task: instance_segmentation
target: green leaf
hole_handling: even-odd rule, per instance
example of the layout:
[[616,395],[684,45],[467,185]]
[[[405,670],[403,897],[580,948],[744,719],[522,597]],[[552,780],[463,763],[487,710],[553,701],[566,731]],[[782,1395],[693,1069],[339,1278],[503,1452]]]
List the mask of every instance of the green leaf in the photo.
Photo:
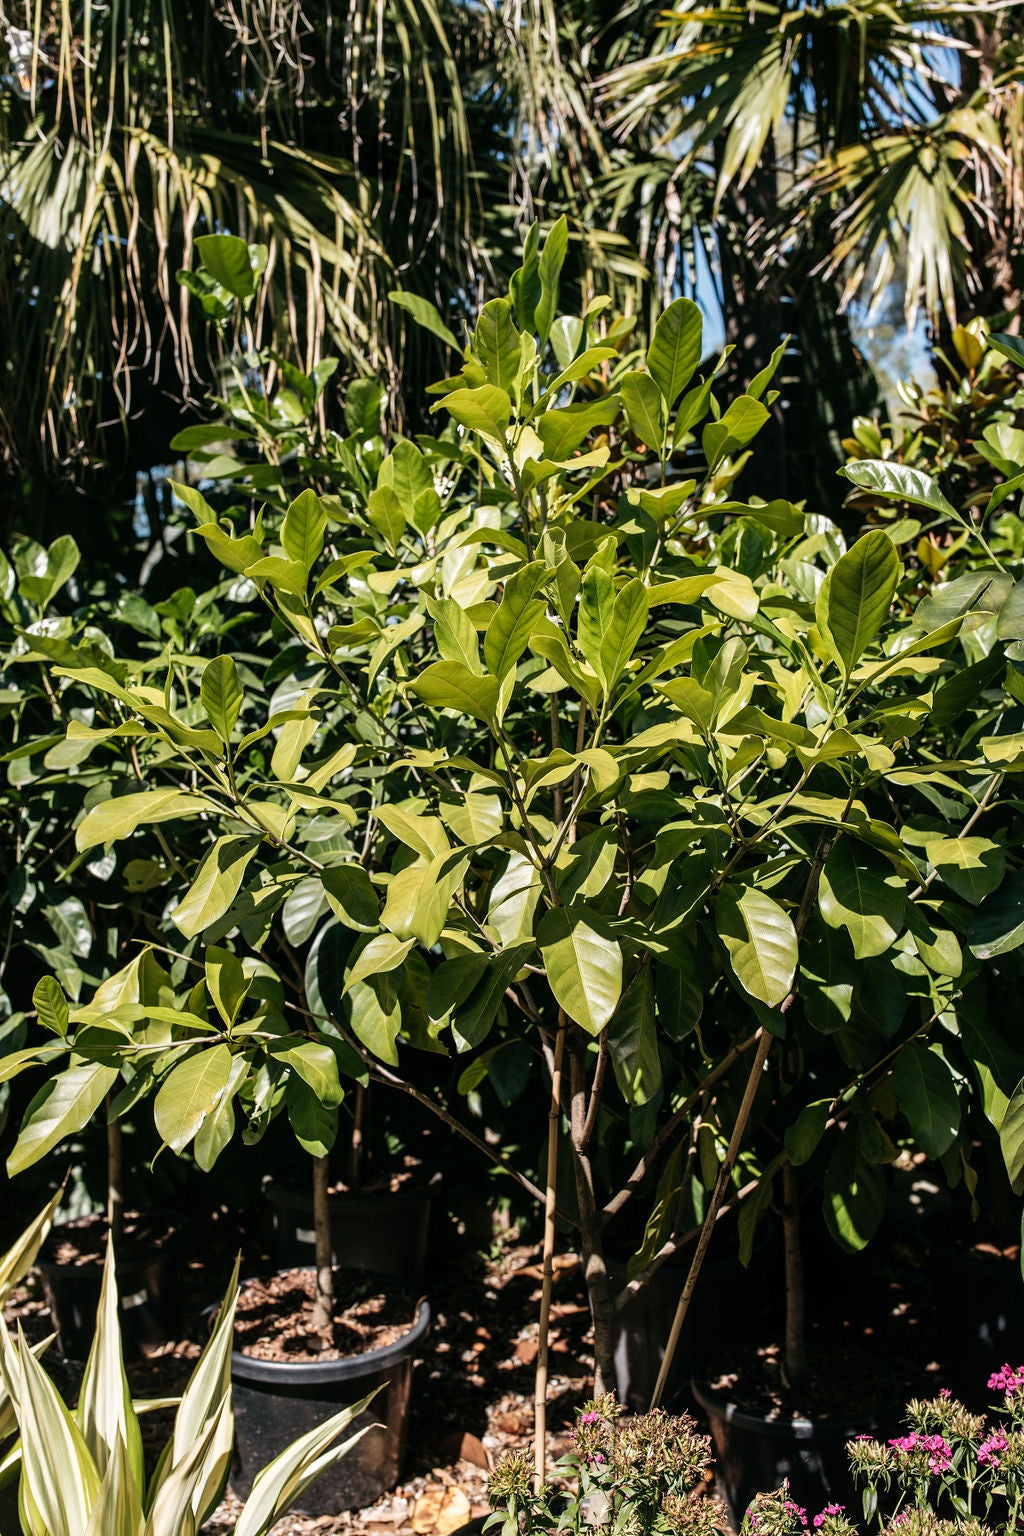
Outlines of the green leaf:
[[549,573],[549,567],[541,560],[522,567],[506,582],[502,599],[488,626],[484,641],[484,657],[488,670],[499,683],[515,668],[529,642],[530,636],[545,612],[545,601],[535,596]]
[[671,303],[658,320],[647,356],[647,367],[668,408],[672,408],[682,391],[690,381],[700,361],[702,349],[702,315],[698,305],[687,298],[678,298]]
[[201,703],[211,724],[222,741],[227,745],[239,715],[243,700],[243,691],[234,660],[229,656],[218,656],[207,664],[203,672],[200,687]]
[[427,596],[425,600],[428,612],[433,620],[435,641],[442,657],[459,663],[476,675],[482,675],[477,631],[467,613],[458,602],[450,598],[437,599]]
[[477,676],[459,662],[447,660],[431,664],[408,685],[424,703],[436,708],[450,708],[487,723],[494,721],[498,707],[499,685],[495,678]]
[[889,498],[902,500],[944,516],[958,517],[956,511],[945,497],[932,477],[918,469],[882,460],[861,460],[850,462],[839,469],[838,473],[860,489]]
[[324,869],[320,877],[331,909],[342,924],[358,931],[375,931],[379,925],[379,902],[366,870],[359,864],[347,864]]
[[256,292],[252,260],[249,247],[245,241],[237,236],[225,234],[213,234],[197,237],[196,249],[203,266],[214,280],[235,297],[244,300],[252,297]]
[[1024,1080],[1017,1085],[1009,1100],[999,1130],[1000,1145],[1013,1192],[1018,1195],[1024,1194]]
[[952,892],[976,906],[1000,885],[1005,873],[1006,855],[1002,847],[986,838],[978,837],[949,837],[929,840],[925,850],[929,861]]
[[580,905],[553,909],[545,913],[537,926],[537,938],[542,954],[549,984],[557,1002],[567,1015],[589,1033],[596,1035],[609,1023],[618,1005],[622,989],[622,954],[619,945],[588,907]]
[[195,815],[210,809],[208,802],[200,796],[177,790],[168,789],[137,792],[105,800],[88,812],[76,831],[76,845],[80,851],[119,840],[130,835],[137,827]]
[[442,341],[450,348],[460,351],[460,343],[445,323],[435,305],[422,296],[397,290],[389,291],[388,298],[393,304],[409,313],[419,326]]
[[323,551],[327,514],[316,494],[310,489],[306,489],[288,506],[281,529],[281,542],[288,560],[299,564],[308,575]]
[[709,423],[702,433],[702,449],[709,467],[713,468],[725,457],[734,455],[748,445],[769,419],[769,412],[763,404],[746,396],[741,396],[732,402],[719,421]]
[[222,918],[235,900],[248,866],[260,846],[260,838],[249,835],[227,835],[219,838],[205,856],[187,893],[171,914],[172,919],[185,938],[193,938]]
[[399,966],[413,947],[414,939],[400,940],[390,933],[378,934],[361,948],[347,976],[345,987],[346,993],[360,982],[391,972]]
[[248,1071],[248,1063],[245,1054],[239,1054],[232,1057],[231,1070],[227,1084],[217,1103],[199,1127],[194,1140],[193,1151],[197,1166],[204,1172],[210,1171],[219,1157],[232,1142],[235,1132],[235,1114],[233,1100]]
[[725,886],[719,896],[715,911],[717,931],[728,952],[733,973],[743,989],[753,998],[771,1008],[779,1007],[792,988],[798,957],[798,939],[791,919],[782,907],[764,892],[752,887]]
[[847,679],[866,648],[877,635],[888,615],[902,570],[897,550],[888,535],[875,529],[861,538],[831,569],[819,591],[816,603],[816,620],[823,637]]
[[969,948],[978,959],[988,960],[1016,949],[1024,942],[1024,869],[1017,869],[1005,880],[997,891],[985,901],[973,918],[968,933]]
[[84,906],[78,897],[68,897],[55,906],[47,906],[45,910],[47,918],[61,946],[80,958],[88,958],[92,947],[93,930]]
[[826,1221],[833,1235],[842,1247],[852,1252],[858,1252],[865,1247],[879,1226],[886,1208],[886,1184],[883,1169],[867,1160],[860,1152],[858,1140],[850,1128],[838,1136],[835,1148],[826,1170],[824,1182],[824,1206]]
[[232,1054],[227,1044],[220,1043],[194,1053],[171,1069],[161,1085],[154,1102],[154,1123],[164,1143],[177,1153],[181,1153],[195,1136],[206,1117],[216,1108],[227,1086],[231,1074]]
[[663,449],[666,426],[665,407],[661,392],[650,374],[635,371],[625,375],[620,381],[618,386],[630,431],[657,454]]
[[1024,340],[1017,336],[1001,333],[990,333],[988,339],[990,346],[1018,366],[1024,367]]
[[226,1025],[232,1025],[252,984],[252,977],[246,977],[240,961],[234,953],[216,945],[210,945],[205,952],[205,974],[208,990],[218,1012]]
[[577,621],[577,643],[584,657],[604,685],[601,656],[602,647],[605,635],[611,628],[616,595],[613,581],[606,571],[595,565],[586,572],[582,585]]
[[957,1089],[949,1068],[939,1055],[920,1042],[912,1041],[899,1052],[893,1072],[893,1090],[896,1101],[906,1119],[911,1132],[923,1152],[930,1158],[939,1159],[953,1146],[960,1124],[961,1112]]
[[338,1129],[338,1118],[337,1108],[331,1108],[322,1103],[315,1093],[299,1078],[290,1078],[286,1086],[285,1099],[289,1123],[302,1149],[312,1157],[328,1156],[336,1140]]
[[620,1090],[627,1104],[637,1106],[645,1104],[657,1094],[663,1083],[655,1016],[654,984],[650,965],[645,965],[626,990],[608,1029],[608,1044],[613,1070]]
[[898,878],[891,875],[891,865],[844,837],[840,837],[829,854],[822,869],[819,888],[819,908],[826,923],[833,928],[847,928],[857,959],[881,955],[894,943],[904,924],[905,892]]
[[507,300],[498,298],[487,302],[481,310],[473,335],[473,350],[483,367],[489,382],[510,394],[519,374],[521,355],[521,337],[512,319],[511,306]]
[[401,1029],[401,1009],[397,994],[384,978],[383,982],[377,978],[372,982],[360,982],[352,986],[349,994],[351,1027],[358,1040],[370,1051],[388,1065],[398,1066],[396,1042]]
[[290,1045],[271,1045],[271,1054],[288,1064],[314,1093],[320,1102],[330,1108],[337,1107],[343,1101],[344,1093],[339,1077],[337,1059],[329,1045],[316,1041],[309,1040]]
[[43,1157],[62,1141],[82,1130],[102,1103],[118,1076],[117,1069],[97,1063],[72,1067],[46,1083],[34,1097],[26,1110],[18,1140],[7,1161],[8,1173],[12,1178]]
[[634,577],[615,596],[609,623],[601,640],[599,654],[599,673],[610,695],[633,656],[634,650],[646,627],[648,611],[648,594],[644,582]]
[[540,253],[538,266],[541,294],[535,308],[534,323],[537,334],[542,344],[547,341],[558,307],[561,274],[568,248],[568,224],[564,215],[557,220],[548,233]]
[[825,1131],[829,1117],[830,1100],[822,1100],[806,1105],[801,1111],[796,1121],[788,1127],[784,1135],[784,1147],[789,1162],[795,1167],[801,1166],[807,1162],[816,1150]]
[[460,425],[489,439],[504,449],[512,411],[512,403],[508,394],[496,386],[488,384],[474,388],[461,388],[451,393],[431,407],[432,412],[444,407]]

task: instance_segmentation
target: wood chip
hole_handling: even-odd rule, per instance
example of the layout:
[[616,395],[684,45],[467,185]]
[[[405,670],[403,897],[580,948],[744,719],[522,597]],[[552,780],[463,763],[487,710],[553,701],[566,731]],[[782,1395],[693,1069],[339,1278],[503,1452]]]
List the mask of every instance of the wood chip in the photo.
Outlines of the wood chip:
[[412,1530],[419,1536],[448,1536],[469,1521],[471,1512],[470,1500],[461,1488],[436,1485],[427,1489],[416,1501],[411,1522]]

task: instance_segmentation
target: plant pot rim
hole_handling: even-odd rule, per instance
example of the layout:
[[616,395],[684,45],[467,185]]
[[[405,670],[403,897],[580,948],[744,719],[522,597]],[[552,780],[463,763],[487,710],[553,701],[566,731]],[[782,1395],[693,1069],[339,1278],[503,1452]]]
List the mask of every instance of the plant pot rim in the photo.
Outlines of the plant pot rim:
[[706,1412],[720,1415],[728,1424],[777,1438],[815,1439],[847,1437],[864,1430],[865,1424],[880,1420],[898,1404],[898,1394],[896,1380],[884,1365],[878,1364],[878,1375],[886,1390],[873,1405],[845,1418],[821,1419],[772,1417],[756,1410],[742,1407],[732,1401],[729,1392],[713,1388],[707,1380],[695,1379],[690,1385],[697,1402]]
[[[331,1210],[343,1209],[359,1214],[371,1215],[385,1203],[393,1208],[421,1204],[425,1198],[430,1199],[441,1184],[441,1174],[437,1170],[426,1181],[410,1181],[408,1185],[397,1190],[357,1191],[344,1191],[328,1195]],[[290,1210],[308,1211],[312,1205],[312,1195],[304,1190],[295,1190],[268,1175],[264,1178],[263,1189],[266,1196],[274,1205]]]
[[[414,1321],[402,1336],[388,1344],[357,1354],[333,1360],[277,1361],[253,1357],[233,1348],[231,1359],[231,1371],[234,1379],[272,1387],[311,1387],[358,1379],[384,1371],[406,1359],[427,1334],[432,1318],[429,1302],[424,1298],[419,1301]],[[209,1307],[205,1315],[212,1326],[219,1304]],[[249,1276],[239,1281],[240,1292],[248,1281],[259,1277]]]

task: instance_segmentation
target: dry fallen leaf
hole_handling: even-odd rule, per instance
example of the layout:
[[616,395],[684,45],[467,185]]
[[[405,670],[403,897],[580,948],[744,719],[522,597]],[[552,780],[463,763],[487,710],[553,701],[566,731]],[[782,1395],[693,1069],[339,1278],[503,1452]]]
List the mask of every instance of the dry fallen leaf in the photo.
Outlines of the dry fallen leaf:
[[466,1494],[458,1487],[446,1487],[436,1485],[427,1489],[416,1501],[411,1522],[412,1530],[419,1536],[448,1536],[469,1521],[471,1512],[470,1502]]

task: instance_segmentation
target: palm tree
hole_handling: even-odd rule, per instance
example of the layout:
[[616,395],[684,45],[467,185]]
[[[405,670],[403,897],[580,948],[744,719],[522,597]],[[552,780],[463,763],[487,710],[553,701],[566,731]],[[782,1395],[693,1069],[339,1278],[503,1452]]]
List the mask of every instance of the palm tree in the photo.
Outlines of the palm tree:
[[[0,0],[0,29],[12,61],[0,99],[0,287],[9,321],[0,366],[0,441],[10,503],[16,484],[55,470],[108,483],[119,459],[151,463],[174,429],[173,413],[144,411],[155,387],[187,403],[210,368],[202,311],[175,275],[191,265],[196,236],[225,230],[267,247],[267,278],[240,337],[244,346],[270,348],[308,372],[325,352],[341,356],[344,371],[382,374],[395,397],[418,398],[421,382],[444,371],[445,349],[385,301],[389,289],[408,289],[457,314],[472,311],[476,295],[513,267],[525,224],[583,209],[594,183],[613,165],[592,89],[591,70],[604,55],[594,42],[616,8],[538,0],[249,0]],[[599,222],[575,228],[577,273],[621,297],[635,291],[642,272],[623,242]]]
[[951,3],[947,0],[846,0],[820,5],[734,0],[684,0],[662,16],[646,55],[609,71],[601,85],[620,135],[646,125],[678,147],[681,167],[701,166],[713,190],[713,215],[729,224],[738,215],[753,248],[761,281],[771,269],[792,284],[811,272],[839,282],[843,307],[863,291],[874,306],[897,274],[903,274],[908,320],[922,303],[930,319],[953,318],[964,305],[1014,309],[1020,304],[1024,198],[1024,71],[1020,56],[1021,5]]

